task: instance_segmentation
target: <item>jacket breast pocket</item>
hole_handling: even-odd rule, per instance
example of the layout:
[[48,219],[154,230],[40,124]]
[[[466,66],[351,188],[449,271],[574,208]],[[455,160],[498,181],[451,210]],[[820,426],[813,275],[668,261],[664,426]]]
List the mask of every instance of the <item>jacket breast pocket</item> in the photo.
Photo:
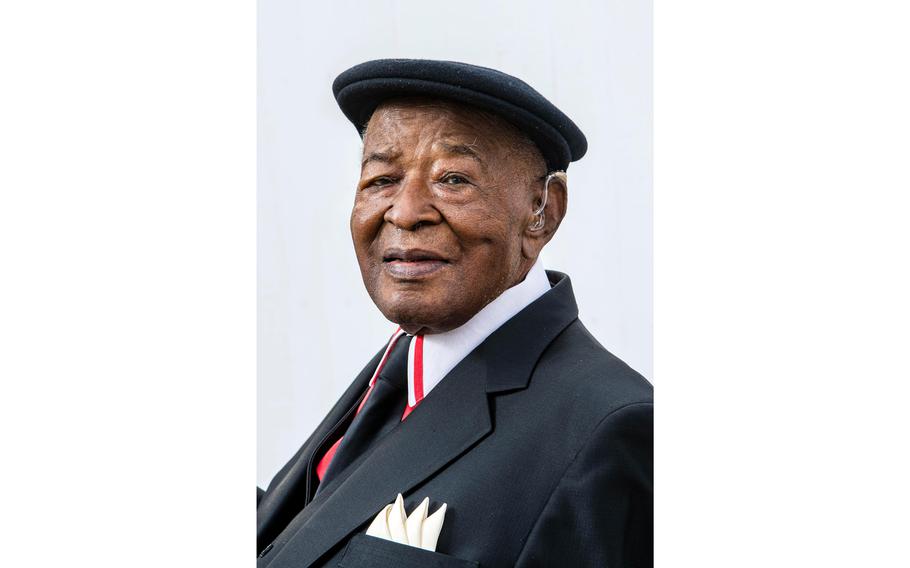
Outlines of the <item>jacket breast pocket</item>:
[[463,560],[455,557],[410,546],[362,534],[358,534],[351,539],[341,560],[338,565],[339,568],[361,568],[365,567],[388,568],[478,568],[479,562]]

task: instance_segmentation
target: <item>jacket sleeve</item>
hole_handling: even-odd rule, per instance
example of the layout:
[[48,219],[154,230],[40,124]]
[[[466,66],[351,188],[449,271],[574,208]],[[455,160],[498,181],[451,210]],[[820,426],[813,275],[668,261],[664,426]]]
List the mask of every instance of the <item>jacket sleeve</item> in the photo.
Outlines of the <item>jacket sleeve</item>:
[[635,403],[617,409],[603,419],[574,459],[555,488],[530,533],[517,562],[516,566],[591,566],[615,568],[643,568],[653,566],[653,405],[649,403]]

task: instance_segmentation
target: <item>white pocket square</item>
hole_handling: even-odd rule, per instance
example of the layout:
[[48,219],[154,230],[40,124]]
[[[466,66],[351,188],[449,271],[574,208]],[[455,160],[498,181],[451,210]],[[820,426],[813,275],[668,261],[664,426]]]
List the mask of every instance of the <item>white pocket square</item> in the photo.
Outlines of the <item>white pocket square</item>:
[[447,506],[445,502],[436,512],[428,516],[429,499],[425,498],[411,514],[406,516],[402,495],[398,494],[395,502],[384,507],[373,520],[366,533],[368,535],[427,550],[434,551],[441,531]]

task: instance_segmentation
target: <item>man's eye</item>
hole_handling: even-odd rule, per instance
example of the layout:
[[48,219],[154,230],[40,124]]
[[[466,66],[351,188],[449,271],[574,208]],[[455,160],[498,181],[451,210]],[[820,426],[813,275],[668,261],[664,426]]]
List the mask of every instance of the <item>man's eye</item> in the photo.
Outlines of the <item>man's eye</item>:
[[376,178],[369,182],[368,186],[379,187],[385,186],[394,183],[395,179],[388,177],[385,176]]
[[458,185],[465,184],[469,183],[467,179],[461,175],[453,174],[449,174],[442,179],[443,183],[450,185]]

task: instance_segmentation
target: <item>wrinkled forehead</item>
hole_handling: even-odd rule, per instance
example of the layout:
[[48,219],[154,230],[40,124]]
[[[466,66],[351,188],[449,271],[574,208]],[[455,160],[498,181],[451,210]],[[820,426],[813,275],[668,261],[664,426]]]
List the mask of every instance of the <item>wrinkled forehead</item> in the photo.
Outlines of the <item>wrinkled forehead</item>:
[[523,136],[517,129],[503,119],[481,110],[452,101],[441,99],[407,98],[387,101],[381,104],[372,115],[364,133],[364,152],[383,147],[396,147],[402,145],[436,146],[457,143],[470,145],[479,152],[498,153],[523,143]]

